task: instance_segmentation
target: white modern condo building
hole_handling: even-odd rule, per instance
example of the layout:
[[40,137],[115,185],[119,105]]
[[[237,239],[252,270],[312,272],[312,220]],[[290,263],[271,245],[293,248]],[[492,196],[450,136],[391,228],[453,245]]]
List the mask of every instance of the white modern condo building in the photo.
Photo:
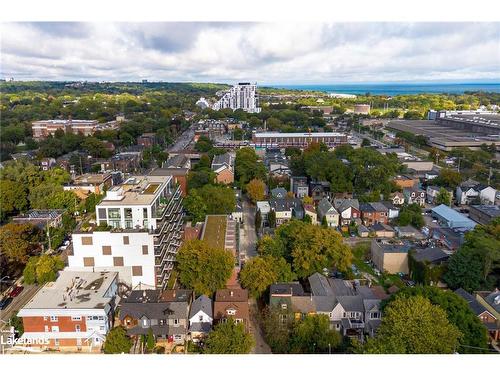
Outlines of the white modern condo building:
[[257,84],[245,83],[239,83],[224,93],[222,97],[212,106],[212,109],[219,110],[227,108],[231,108],[233,110],[242,109],[247,112],[252,113],[259,113],[261,109],[258,104]]
[[92,271],[118,271],[120,281],[139,289],[165,288],[175,261],[176,254],[181,244],[183,218],[182,201],[180,186],[176,185],[172,176],[147,176],[130,177],[123,184],[110,188],[102,202],[96,206],[96,225],[82,225],[73,234],[73,244],[68,260],[70,270]]

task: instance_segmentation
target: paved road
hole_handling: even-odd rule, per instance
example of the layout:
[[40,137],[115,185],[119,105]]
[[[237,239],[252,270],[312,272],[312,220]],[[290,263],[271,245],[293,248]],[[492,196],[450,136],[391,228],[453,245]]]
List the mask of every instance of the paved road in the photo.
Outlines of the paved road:
[[257,256],[256,244],[257,242],[257,237],[255,229],[255,207],[249,201],[245,200],[243,202],[243,217],[244,227],[242,230],[240,226],[240,253],[245,260],[247,260],[253,257]]
[[195,127],[194,123],[186,130],[176,139],[174,144],[168,147],[167,152],[172,153],[172,152],[176,152],[185,149],[190,144],[194,136]]
[[13,314],[14,311],[19,310],[41,289],[41,286],[31,285],[25,285],[23,291],[18,296],[14,298],[10,305],[4,310],[0,311],[0,354],[2,354],[4,349],[2,343],[7,343],[7,339],[9,335],[8,331],[10,327],[7,323]]

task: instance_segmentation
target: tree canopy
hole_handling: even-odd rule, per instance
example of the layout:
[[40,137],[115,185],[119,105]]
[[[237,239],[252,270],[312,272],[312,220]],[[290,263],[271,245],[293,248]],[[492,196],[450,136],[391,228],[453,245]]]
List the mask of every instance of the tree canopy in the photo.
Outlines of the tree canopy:
[[380,327],[375,338],[369,338],[364,349],[365,353],[392,354],[452,354],[458,349],[459,340],[463,334],[452,324],[448,320],[446,312],[440,307],[432,304],[428,299],[420,295],[408,297],[398,297],[386,306]]
[[250,352],[254,344],[254,340],[251,334],[246,332],[245,327],[242,323],[235,323],[232,319],[228,319],[227,321],[217,324],[213,330],[208,335],[205,341],[205,346],[204,353],[213,354],[245,354]]
[[246,190],[248,195],[254,204],[258,201],[262,201],[264,199],[266,186],[264,182],[258,179],[254,178],[246,185]]
[[211,295],[218,289],[225,287],[226,283],[230,277],[234,266],[234,257],[230,252],[222,248],[214,248],[207,245],[207,243],[201,240],[192,240],[186,242],[181,246],[176,259],[178,263],[179,277],[180,281],[185,287],[192,288],[198,294],[202,294]]
[[131,339],[127,335],[125,328],[121,326],[118,326],[111,329],[106,336],[106,340],[103,349],[105,354],[117,354],[124,353],[128,354],[133,345]]

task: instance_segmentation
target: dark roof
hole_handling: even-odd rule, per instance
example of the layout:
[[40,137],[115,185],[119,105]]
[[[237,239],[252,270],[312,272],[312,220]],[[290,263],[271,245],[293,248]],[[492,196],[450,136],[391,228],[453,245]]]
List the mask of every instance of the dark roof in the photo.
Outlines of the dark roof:
[[185,168],[156,168],[150,172],[149,175],[156,176],[185,176],[189,173],[189,169]]
[[459,287],[454,293],[463,298],[468,304],[470,309],[477,315],[479,315],[488,310],[482,305],[469,293],[463,289]]
[[193,302],[191,306],[189,318],[193,317],[196,314],[200,311],[202,311],[208,315],[210,317],[214,316],[213,315],[213,311],[212,300],[208,297],[205,295],[201,295]]
[[193,291],[191,290],[178,289],[175,289],[171,290],[165,290],[161,293],[160,297],[160,301],[165,302],[190,302],[191,299],[193,295]]
[[184,155],[176,155],[169,158],[166,163],[167,165],[167,167],[182,168],[183,168],[188,161],[189,159]]
[[420,249],[416,250],[413,254],[413,258],[418,262],[422,262],[426,261],[431,263],[439,261],[443,261],[449,258],[449,255],[440,248],[436,247],[428,247],[430,248]]
[[500,206],[494,205],[472,205],[471,207],[492,218],[500,217]]
[[199,332],[208,333],[211,331],[212,325],[211,323],[205,322],[195,322],[190,325],[189,330],[191,332]]
[[301,199],[293,198],[272,198],[269,200],[269,204],[273,210],[280,212],[285,211],[289,211],[293,209],[301,211],[302,209],[302,204],[300,200]]
[[364,312],[364,306],[363,297],[359,295],[354,295],[356,296],[337,296],[337,300],[342,306],[346,311],[357,311]]
[[245,289],[221,289],[216,291],[215,301],[218,302],[226,301],[229,302],[247,302],[248,300],[248,291]]
[[500,313],[500,292],[497,290],[496,290],[484,298],[487,303],[492,307],[499,313]]
[[374,231],[390,231],[394,232],[394,229],[390,226],[382,223],[378,223],[378,222],[371,226],[371,229]]
[[288,283],[282,283],[272,284],[270,287],[270,295],[285,295],[283,294],[298,296],[304,295],[304,291],[302,285],[298,282],[292,282]]
[[273,189],[272,188],[271,193],[272,197],[279,198],[285,198],[287,194],[287,190],[281,187],[278,187]]

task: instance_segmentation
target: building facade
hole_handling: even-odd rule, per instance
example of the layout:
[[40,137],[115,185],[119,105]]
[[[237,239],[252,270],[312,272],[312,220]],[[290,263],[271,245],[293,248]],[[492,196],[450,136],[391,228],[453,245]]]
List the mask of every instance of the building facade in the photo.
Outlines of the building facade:
[[282,148],[291,147],[306,148],[312,143],[323,143],[329,148],[348,143],[347,134],[341,133],[335,133],[321,132],[315,133],[311,132],[307,133],[289,133],[267,132],[258,133],[256,132],[252,134],[252,142],[255,147],[264,148],[275,148],[277,147]]
[[257,83],[253,84],[244,82],[246,83],[239,83],[227,91],[222,96],[211,108],[215,110],[219,110],[227,108],[231,108],[233,110],[242,109],[247,112],[252,113],[258,113],[262,110],[258,105]]

